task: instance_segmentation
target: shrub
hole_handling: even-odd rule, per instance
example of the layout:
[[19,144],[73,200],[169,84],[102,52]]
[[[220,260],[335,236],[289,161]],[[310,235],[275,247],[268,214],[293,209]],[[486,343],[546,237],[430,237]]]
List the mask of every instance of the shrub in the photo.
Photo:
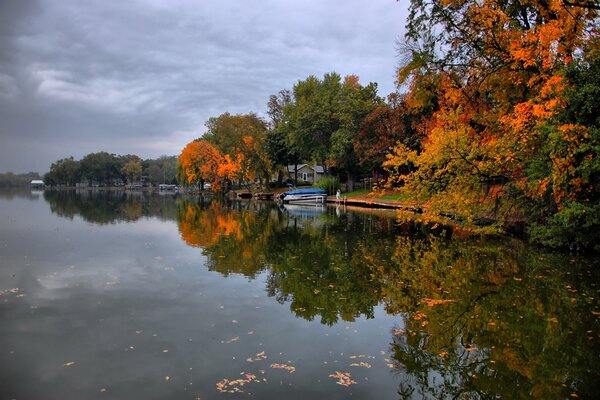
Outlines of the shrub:
[[331,195],[335,194],[340,187],[340,182],[338,177],[328,176],[324,176],[316,183],[316,187],[326,190],[329,195]]

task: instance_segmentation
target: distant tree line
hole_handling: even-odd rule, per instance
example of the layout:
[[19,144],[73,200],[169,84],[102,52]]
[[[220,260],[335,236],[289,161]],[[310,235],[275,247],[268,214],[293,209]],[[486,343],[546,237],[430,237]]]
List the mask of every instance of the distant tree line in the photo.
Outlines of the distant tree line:
[[129,184],[144,182],[155,185],[161,183],[177,184],[177,156],[162,156],[156,159],[143,160],[136,155],[118,155],[105,152],[89,153],[79,161],[71,157],[58,160],[50,165],[50,171],[43,176],[44,184],[51,186],[75,186],[80,183],[91,185],[107,186]]
[[38,180],[42,179],[37,172],[30,172],[22,174],[15,174],[11,172],[7,172],[5,173],[0,173],[0,187],[4,188],[15,187],[24,187],[29,186],[32,180]]

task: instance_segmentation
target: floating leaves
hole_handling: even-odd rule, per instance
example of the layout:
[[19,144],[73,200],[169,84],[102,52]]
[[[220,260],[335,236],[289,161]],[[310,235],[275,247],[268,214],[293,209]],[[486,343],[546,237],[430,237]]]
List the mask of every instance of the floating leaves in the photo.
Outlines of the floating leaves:
[[228,344],[233,343],[239,341],[240,337],[239,336],[235,336],[237,337],[234,337],[226,341],[221,341],[221,343]]
[[335,374],[330,374],[329,377],[336,379],[337,379],[336,384],[347,387],[358,382],[352,380],[351,375],[350,373],[347,373],[336,371]]
[[267,359],[267,357],[265,351],[262,351],[262,352],[255,354],[257,355],[253,358],[254,357],[249,357],[245,360],[248,362],[263,361],[261,360]]
[[349,365],[352,367],[363,367],[368,369],[372,368],[371,364],[370,364],[366,362],[361,362],[357,363],[353,363]]
[[281,363],[274,363],[276,364],[271,364],[270,367],[274,369],[283,369],[289,372],[290,373],[294,373],[296,370],[296,368],[287,364]]
[[243,372],[239,373],[243,378],[238,379],[234,380],[230,380],[226,378],[218,382],[216,385],[217,390],[222,393],[243,393],[242,387],[250,383],[260,383],[261,381],[254,374]]
[[64,365],[63,363],[63,367],[70,367],[76,364],[74,363],[76,362],[70,361],[68,363],[67,361]]

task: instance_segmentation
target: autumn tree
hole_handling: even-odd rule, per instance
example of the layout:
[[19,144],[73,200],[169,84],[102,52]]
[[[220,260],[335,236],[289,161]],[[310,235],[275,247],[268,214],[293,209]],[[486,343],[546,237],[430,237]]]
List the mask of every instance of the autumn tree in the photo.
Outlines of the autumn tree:
[[271,164],[268,157],[266,141],[266,122],[253,113],[232,115],[226,112],[217,117],[210,118],[206,124],[208,130],[201,138],[214,146],[225,156],[229,157],[221,171],[231,171],[235,164],[238,177],[227,177],[232,181],[236,179],[241,183],[250,183],[257,177],[262,184],[263,179],[269,179],[271,174]]
[[415,152],[400,143],[387,163],[389,169],[408,162],[413,163],[419,170],[398,178],[407,182],[407,188],[416,198],[429,203],[431,212],[451,212],[473,221],[481,217],[492,218],[498,221],[496,228],[502,229],[512,219],[529,219],[532,205],[548,204],[537,217],[546,220],[561,209],[578,182],[576,175],[562,172],[577,169],[582,160],[566,157],[556,157],[545,177],[530,175],[531,167],[551,156],[544,148],[554,136],[573,144],[570,151],[594,146],[589,126],[568,124],[561,121],[560,114],[565,105],[567,89],[572,84],[565,76],[565,70],[584,53],[585,44],[597,41],[596,10],[578,2],[550,1],[510,1],[436,0],[432,1],[412,0],[405,43],[401,47],[405,62],[398,75],[399,81],[414,89],[410,96],[418,97],[423,80],[435,77],[440,95],[437,109],[429,121],[422,152]]
[[[185,176],[187,184],[198,184],[202,191],[205,180],[214,183],[219,182],[219,168],[223,161],[223,156],[217,148],[205,140],[196,140],[187,144],[182,151],[179,157],[179,162],[181,166],[181,170]],[[213,185],[213,189],[217,191],[217,185]]]
[[354,139],[354,148],[361,166],[371,171],[380,170],[386,158],[396,143],[400,142],[412,150],[421,150],[421,142],[424,137],[424,120],[432,115],[409,106],[406,94],[393,93],[388,96],[387,101],[376,106],[371,113],[364,117],[360,124],[360,129]]

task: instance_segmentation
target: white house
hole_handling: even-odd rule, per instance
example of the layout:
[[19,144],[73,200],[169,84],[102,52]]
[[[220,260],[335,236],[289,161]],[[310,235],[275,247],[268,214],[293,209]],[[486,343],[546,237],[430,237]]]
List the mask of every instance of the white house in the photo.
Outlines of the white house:
[[[323,166],[319,165],[299,164],[297,166],[297,178],[299,182],[304,182],[313,184],[318,182],[322,178],[324,174],[324,170]],[[287,168],[288,173],[291,178],[295,178],[296,165],[288,165]]]
[[44,188],[45,186],[43,180],[32,180],[30,183],[30,187],[32,188],[36,188],[36,189],[40,188]]

